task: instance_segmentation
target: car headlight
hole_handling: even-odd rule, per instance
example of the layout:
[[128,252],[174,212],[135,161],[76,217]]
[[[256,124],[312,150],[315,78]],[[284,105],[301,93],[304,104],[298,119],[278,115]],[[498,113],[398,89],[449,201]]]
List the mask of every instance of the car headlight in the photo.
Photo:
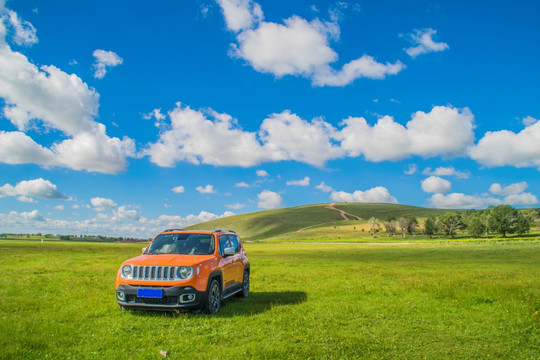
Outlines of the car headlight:
[[177,268],[176,273],[177,277],[182,280],[186,280],[192,277],[193,273],[193,268],[189,266],[182,266]]
[[131,279],[132,275],[132,266],[130,265],[123,265],[121,273],[123,278],[126,279]]

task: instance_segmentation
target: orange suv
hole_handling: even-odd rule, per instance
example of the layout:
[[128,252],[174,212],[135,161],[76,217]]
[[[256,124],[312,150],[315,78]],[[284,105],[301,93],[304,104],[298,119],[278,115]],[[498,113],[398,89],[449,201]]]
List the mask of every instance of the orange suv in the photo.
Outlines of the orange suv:
[[229,229],[199,230],[168,229],[157,235],[140,256],[128,260],[122,263],[116,278],[116,295],[118,303],[122,309],[143,309],[167,311],[192,310],[201,310],[208,314],[216,314],[220,308],[221,301],[233,295],[248,296],[249,290],[250,263],[237,233]]

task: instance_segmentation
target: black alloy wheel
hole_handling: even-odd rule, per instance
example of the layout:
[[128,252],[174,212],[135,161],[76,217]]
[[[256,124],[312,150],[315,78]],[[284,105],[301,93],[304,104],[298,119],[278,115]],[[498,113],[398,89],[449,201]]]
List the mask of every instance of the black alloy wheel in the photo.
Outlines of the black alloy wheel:
[[221,289],[219,284],[217,280],[213,279],[211,283],[208,291],[206,303],[203,311],[207,314],[214,314],[218,312],[220,308],[221,302]]

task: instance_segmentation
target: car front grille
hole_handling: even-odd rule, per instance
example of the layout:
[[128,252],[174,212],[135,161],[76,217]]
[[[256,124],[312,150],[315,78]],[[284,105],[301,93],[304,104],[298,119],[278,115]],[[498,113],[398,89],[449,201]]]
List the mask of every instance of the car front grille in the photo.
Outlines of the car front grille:
[[142,280],[171,281],[177,279],[176,274],[176,266],[133,266],[133,280]]

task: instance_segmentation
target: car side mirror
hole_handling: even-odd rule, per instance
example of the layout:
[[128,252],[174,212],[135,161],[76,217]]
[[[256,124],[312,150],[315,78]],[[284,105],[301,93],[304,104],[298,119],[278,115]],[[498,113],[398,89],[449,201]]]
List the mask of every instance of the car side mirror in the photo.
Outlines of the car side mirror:
[[144,254],[147,248],[148,247],[143,247],[142,250],[142,254]]
[[235,248],[229,247],[230,248],[225,248],[224,251],[224,255],[225,257],[234,255],[235,253]]

